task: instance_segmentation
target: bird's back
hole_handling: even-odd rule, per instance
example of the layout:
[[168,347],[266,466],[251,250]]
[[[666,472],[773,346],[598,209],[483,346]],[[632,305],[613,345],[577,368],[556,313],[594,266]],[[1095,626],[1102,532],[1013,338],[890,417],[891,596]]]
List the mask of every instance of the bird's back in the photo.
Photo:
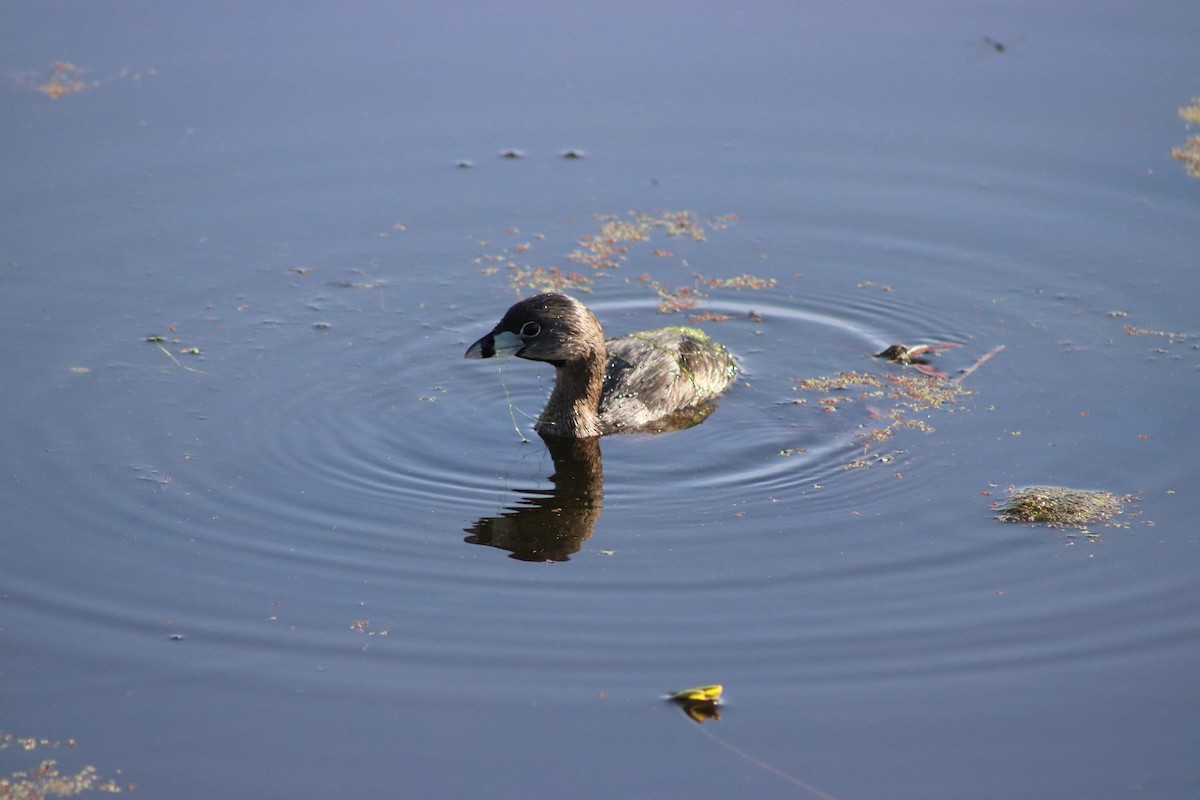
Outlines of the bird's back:
[[664,427],[685,427],[677,422],[690,420],[688,412],[695,410],[711,411],[710,402],[731,383],[737,372],[736,363],[725,348],[698,329],[683,327],[669,327],[634,334],[607,341],[607,362],[600,407],[600,421],[606,432],[660,429]]

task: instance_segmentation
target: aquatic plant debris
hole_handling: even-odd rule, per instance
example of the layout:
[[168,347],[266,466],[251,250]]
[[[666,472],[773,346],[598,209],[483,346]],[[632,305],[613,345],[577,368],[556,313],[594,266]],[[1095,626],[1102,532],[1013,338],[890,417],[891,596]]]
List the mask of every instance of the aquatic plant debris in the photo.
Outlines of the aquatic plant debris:
[[[696,242],[706,242],[709,232],[728,228],[738,220],[734,213],[705,219],[693,212],[672,210],[652,213],[631,211],[624,215],[599,214],[592,217],[596,229],[578,237],[571,249],[547,263],[538,264],[528,261],[537,246],[547,238],[544,234],[476,259],[488,276],[507,268],[510,284],[519,297],[531,292],[556,291],[589,293],[597,279],[610,275],[629,259],[634,248],[662,236]],[[704,289],[757,289],[775,285],[775,279],[762,278],[748,273],[729,277],[711,277],[690,271],[690,283],[676,287],[647,275],[637,275],[638,284],[653,291],[659,296],[658,309],[664,314],[695,308],[707,295]],[[687,259],[677,248],[651,247],[650,254],[662,260],[674,260],[686,267]],[[732,317],[713,315],[708,321],[722,321]],[[506,234],[517,235],[519,231],[510,229]]]
[[[855,436],[866,449],[889,440],[904,428],[931,432],[935,429],[925,421],[908,418],[909,413],[929,410],[960,411],[959,400],[974,393],[955,382],[928,375],[907,373],[880,375],[845,370],[831,377],[793,378],[793,391],[818,393],[816,405],[824,413],[837,413],[842,406],[854,403],[865,403],[868,422],[877,424],[863,424]],[[846,470],[869,466],[871,462],[857,459],[844,466]],[[807,398],[798,398],[792,403],[806,406]],[[781,455],[791,455],[792,449],[779,450]]]
[[[202,370],[182,364],[165,345],[169,344],[177,350],[181,355],[199,356],[203,353],[199,347],[191,345],[184,345],[178,337],[169,339],[163,335],[153,334],[145,337],[144,341],[154,345],[162,352],[176,365],[190,372],[205,374]],[[171,333],[175,332],[175,326],[168,326],[167,330]]]
[[718,702],[723,692],[723,685],[717,684],[690,688],[671,694],[670,699],[680,701],[703,701]]
[[709,719],[719,720],[720,716],[718,707],[723,690],[723,686],[718,684],[690,688],[668,695],[667,699],[682,709],[686,715],[694,721],[701,724]]
[[1129,324],[1127,324],[1122,327],[1125,334],[1132,337],[1143,336],[1149,336],[1166,338],[1169,343],[1185,342],[1195,337],[1192,335],[1180,332],[1175,332],[1143,328],[1138,328]]
[[930,353],[961,346],[961,343],[944,343],[933,345],[918,345],[910,347],[903,344],[894,344],[877,353],[873,354],[875,358],[880,358],[907,366],[913,366],[918,372],[945,380],[950,380],[944,373],[929,365],[929,360],[925,356]]
[[19,79],[6,81],[6,86],[19,90],[38,92],[53,100],[57,100],[64,96],[95,88],[112,81],[121,80],[139,80],[146,76],[155,76],[155,70],[151,68],[142,73],[127,68],[103,78],[87,78],[88,70],[66,60],[60,60],[52,63],[47,73],[43,74],[32,72],[23,74]]
[[[0,800],[38,800],[49,797],[70,797],[94,790],[111,793],[122,793],[123,787],[114,780],[102,777],[94,766],[88,765],[72,773],[62,773],[56,759],[42,759],[35,767],[25,770],[15,771],[6,776],[0,776]],[[0,750],[17,747],[25,751],[32,751],[40,749],[57,749],[63,745],[72,750],[78,747],[76,740],[70,738],[64,742],[43,738],[16,735],[0,731]],[[137,787],[133,784],[126,784],[124,788],[132,791]]]
[[[1184,144],[1171,150],[1171,157],[1182,162],[1187,169],[1190,176],[1200,179],[1200,135],[1190,134]],[[1200,127],[1200,97],[1193,97],[1190,105],[1183,106],[1178,109],[1178,114],[1184,120],[1189,131],[1194,127]]]
[[71,63],[62,61],[53,63],[50,75],[46,82],[38,86],[36,89],[52,99],[56,99],[66,94],[81,91],[87,88],[87,84],[78,79],[84,74],[84,70]]
[[994,506],[998,512],[996,519],[1003,522],[1039,523],[1054,527],[1073,527],[1086,531],[1086,524],[1106,521],[1121,512],[1121,500],[1136,499],[1128,497],[1119,499],[1110,492],[1073,489],[1053,486],[1030,486],[1022,488],[1009,487],[1009,498]]
[[891,345],[880,352],[872,355],[877,358],[882,358],[897,363],[905,364],[918,363],[927,363],[923,357],[928,353],[961,346],[961,343],[944,343],[935,345],[918,345],[910,347],[903,344]]

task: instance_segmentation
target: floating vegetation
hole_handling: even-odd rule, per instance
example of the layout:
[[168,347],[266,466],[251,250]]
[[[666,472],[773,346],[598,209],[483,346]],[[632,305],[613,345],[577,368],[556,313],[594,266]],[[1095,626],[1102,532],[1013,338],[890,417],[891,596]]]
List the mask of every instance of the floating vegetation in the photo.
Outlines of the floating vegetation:
[[670,695],[670,699],[677,701],[699,701],[718,702],[723,692],[723,686],[718,684],[716,685],[707,685],[683,690]]
[[523,267],[512,264],[510,278],[514,284],[538,292],[573,290],[579,292],[590,292],[594,279],[576,272],[565,272],[557,267]]
[[1178,114],[1186,123],[1200,127],[1200,97],[1191,99],[1192,104],[1178,109]]
[[[67,61],[55,61],[50,67],[48,72],[44,74],[32,73],[24,74],[17,80],[6,81],[8,86],[15,89],[38,92],[55,101],[65,95],[85,91],[115,80],[141,80],[143,73],[124,69],[115,74],[102,78],[87,78],[88,70]],[[152,69],[143,74],[152,77],[156,72]]]
[[723,689],[723,685],[708,685],[683,690],[668,695],[667,699],[682,709],[687,716],[699,724],[711,719],[719,720],[720,716],[718,707]]
[[[906,366],[913,366],[918,373],[876,374],[845,371],[830,377],[792,379],[794,391],[817,393],[816,407],[823,413],[835,413],[852,403],[865,403],[867,422],[855,436],[866,450],[890,440],[901,428],[933,433],[934,428],[924,420],[911,418],[910,413],[932,410],[960,411],[959,399],[974,393],[962,388],[962,381],[1004,348],[1003,344],[993,348],[953,379],[928,365],[923,355],[960,346],[956,342],[937,345],[893,345],[873,355]],[[845,470],[864,468],[877,463],[889,463],[893,458],[882,457],[875,459],[859,458],[843,466]],[[794,405],[808,405],[808,398],[795,398]],[[796,450],[784,448],[779,455],[790,455]]]
[[758,289],[776,286],[776,278],[765,279],[748,273],[730,278],[706,278],[698,275],[697,279],[705,285],[712,288],[731,289]]
[[1191,338],[1188,334],[1177,332],[1171,332],[1159,330],[1140,328],[1130,325],[1124,325],[1123,330],[1129,336],[1151,336],[1167,338],[1172,343],[1179,341],[1185,341]]
[[[172,350],[173,349],[180,354],[199,357],[203,354],[198,346],[183,344],[181,340],[173,337],[169,339],[162,335],[154,334],[146,336],[144,341],[154,345],[171,360],[174,364],[192,372],[202,372],[197,369],[183,365],[175,356]],[[173,335],[176,331],[176,326],[167,326],[167,331]],[[169,344],[171,349],[167,348]]]
[[[1172,354],[1172,346],[1183,345],[1190,350],[1200,350],[1200,334],[1165,330],[1146,327],[1139,327],[1132,324],[1124,324],[1121,329],[1128,337],[1151,337],[1160,341],[1153,344],[1152,352],[1161,355]],[[1126,312],[1109,312],[1109,316],[1116,318],[1129,316]]]
[[576,160],[585,158],[586,154],[584,151],[576,149],[566,149],[559,154],[561,158],[569,160]]
[[[776,285],[776,278],[765,279],[748,273],[730,278],[711,278],[693,272],[693,284],[672,287],[653,279],[648,275],[639,275],[638,280],[656,292],[659,297],[658,308],[661,313],[672,313],[694,308],[709,295],[700,287],[730,289],[759,289]],[[725,321],[733,317],[726,315],[704,312],[689,316],[695,321]]]
[[[627,259],[633,247],[649,242],[660,235],[697,242],[706,241],[709,231],[721,230],[738,221],[735,214],[703,219],[691,211],[665,211],[656,213],[630,212],[625,215],[595,215],[596,230],[579,237],[563,258],[568,265],[578,265],[586,270],[572,270],[568,267],[520,262],[536,245],[529,241],[515,245],[501,252],[481,256],[475,260],[489,276],[507,268],[512,286],[519,292],[566,291],[589,292],[597,277],[618,269]],[[731,277],[710,277],[692,272],[690,284],[674,286],[659,281],[648,275],[637,275],[638,282],[659,296],[658,309],[665,314],[693,309],[707,296],[705,289],[758,289],[776,285],[775,278],[763,278],[747,273]],[[658,258],[675,259],[686,265],[686,260],[672,248],[656,247],[650,252]],[[692,321],[725,321],[734,317],[713,312],[706,312],[691,316]],[[509,235],[516,235],[520,231],[510,230]],[[536,238],[543,241],[546,237],[540,234]]]
[[880,352],[873,354],[875,358],[880,358],[907,366],[912,366],[919,371],[927,375],[945,380],[949,380],[948,376],[929,365],[929,361],[926,355],[942,350],[961,346],[961,343],[945,343],[936,345],[920,345],[909,347],[903,344],[892,345]]
[[923,357],[929,353],[961,346],[961,343],[945,343],[936,345],[920,345],[909,347],[903,344],[895,344],[878,353],[872,354],[876,357],[907,365],[912,364],[924,364],[929,362]]
[[688,315],[688,319],[691,324],[697,324],[703,322],[724,322],[735,318],[731,315],[712,311],[704,311],[697,313]]
[[701,292],[694,286],[681,286],[673,288],[656,280],[652,279],[649,275],[641,275],[637,278],[646,286],[654,291],[660,298],[657,305],[658,309],[661,313],[672,313],[695,308],[706,295]]
[[795,390],[828,393],[832,391],[846,391],[861,387],[862,391],[853,397],[837,398],[846,401],[884,398],[903,403],[907,408],[916,411],[956,405],[961,397],[973,394],[956,383],[951,384],[926,376],[903,374],[878,375],[849,371],[836,373],[834,377],[823,377],[807,379],[793,379]]
[[[1171,157],[1183,163],[1192,177],[1200,178],[1200,135],[1191,134],[1182,146],[1172,149]],[[1194,127],[1200,127],[1200,97],[1192,98],[1191,105],[1180,107],[1177,112],[1185,122],[1189,131]]]
[[[102,778],[94,766],[88,765],[73,773],[62,773],[55,759],[44,759],[36,766],[27,770],[15,771],[7,776],[0,776],[0,797],[4,800],[42,800],[49,797],[71,797],[93,790],[119,794],[124,789],[113,780]],[[0,733],[0,751],[12,747],[18,747],[25,751],[32,751],[40,749],[57,749],[64,744],[71,749],[77,748],[75,739],[69,739],[64,743],[54,740],[32,737],[23,737],[8,733]],[[125,788],[132,790],[136,787],[129,783]]]
[[520,159],[525,157],[525,153],[518,149],[506,149],[500,153],[500,157],[507,159]]
[[998,512],[996,518],[1002,522],[1041,523],[1053,527],[1073,527],[1086,531],[1087,523],[1104,522],[1120,513],[1122,500],[1133,500],[1128,497],[1119,499],[1109,492],[1082,490],[1051,486],[1032,486],[1019,489],[1009,487],[1009,497],[1004,501],[993,506]]
[[[706,237],[706,225],[694,213],[686,211],[669,211],[656,214],[632,212],[625,218],[608,215],[599,215],[594,218],[600,226],[595,235],[583,235],[578,242],[578,248],[567,255],[567,261],[583,264],[598,270],[612,269],[625,259],[629,244],[649,241],[656,230],[672,237],[688,237],[695,241],[704,241]],[[656,251],[658,255],[671,254],[667,251]]]
[[379,636],[386,637],[389,633],[387,629],[375,631],[370,630],[371,622],[367,620],[355,620],[350,624],[349,629],[354,632],[364,634],[370,636]]
[[[923,420],[909,418],[908,413],[932,410],[958,411],[960,398],[974,394],[957,383],[922,374],[896,374],[880,375],[849,371],[837,373],[831,377],[792,379],[794,391],[819,393],[816,405],[824,413],[837,413],[842,406],[854,403],[865,404],[868,421],[855,436],[865,449],[886,442],[904,428],[933,433],[934,428]],[[858,459],[844,466],[846,470],[868,466],[870,462]],[[798,405],[807,405],[807,398],[798,398],[792,402]],[[781,450],[780,455],[790,455],[792,450]],[[889,403],[891,407],[883,408],[883,402]]]
[[85,71],[75,65],[68,62],[55,62],[52,66],[49,78],[36,89],[52,99],[57,99],[63,95],[88,89],[88,84],[78,79],[84,75]]
[[998,345],[975,361],[971,366],[963,370],[953,379],[931,366],[926,354],[962,346],[961,343],[944,343],[935,345],[919,345],[911,347],[901,344],[891,345],[873,356],[906,366],[911,366],[918,371],[929,376],[953,382],[960,383],[975,371],[984,363],[1005,349],[1007,345]]

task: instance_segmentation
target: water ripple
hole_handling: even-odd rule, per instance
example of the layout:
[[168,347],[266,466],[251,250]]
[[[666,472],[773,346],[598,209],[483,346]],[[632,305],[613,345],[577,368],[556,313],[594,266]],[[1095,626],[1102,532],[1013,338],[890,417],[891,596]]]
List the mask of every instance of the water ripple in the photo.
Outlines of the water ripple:
[[[483,313],[434,325],[422,309],[397,330],[419,330],[418,336],[351,335],[292,326],[232,332],[226,357],[207,359],[200,374],[157,363],[148,369],[115,364],[86,379],[141,401],[138,425],[111,426],[112,411],[89,407],[85,395],[71,396],[58,427],[44,432],[62,468],[62,490],[77,500],[69,518],[88,534],[73,544],[80,556],[108,560],[115,545],[162,570],[155,580],[114,585],[95,577],[75,599],[54,599],[37,573],[15,584],[12,590],[51,618],[76,618],[118,635],[166,634],[178,628],[219,648],[248,649],[261,660],[324,659],[361,646],[378,663],[437,671],[445,680],[464,679],[483,661],[506,675],[507,691],[610,679],[615,668],[662,679],[711,660],[710,639],[719,638],[725,667],[770,683],[872,681],[1013,667],[1106,655],[1168,636],[1160,625],[1141,634],[1134,619],[1118,633],[1061,635],[1089,601],[1038,605],[1060,582],[1064,546],[1032,536],[998,537],[983,512],[971,520],[930,507],[943,495],[928,489],[930,434],[904,430],[893,440],[863,445],[878,410],[856,401],[827,414],[795,381],[853,371],[892,376],[906,370],[870,355],[895,342],[962,342],[937,360],[951,374],[992,346],[990,315],[932,309],[917,296],[867,285],[846,293],[812,291],[798,300],[790,288],[713,300],[708,308],[732,319],[706,327],[736,353],[744,371],[706,423],[671,435],[607,437],[594,466],[570,470],[529,429],[554,377],[545,364],[501,362],[521,441],[493,362],[465,362],[461,351],[492,322]],[[619,296],[592,304],[614,333],[660,324],[647,297]],[[1160,590],[1144,588],[1110,596],[1101,612],[1119,620]],[[88,451],[111,451],[127,468],[96,473],[69,468],[72,459]],[[163,585],[199,586],[219,574],[227,602],[195,590],[163,603]],[[935,427],[953,422],[943,410],[904,412]],[[980,575],[1014,575],[1001,585],[979,584]],[[329,680],[322,672],[294,676],[300,682]]]

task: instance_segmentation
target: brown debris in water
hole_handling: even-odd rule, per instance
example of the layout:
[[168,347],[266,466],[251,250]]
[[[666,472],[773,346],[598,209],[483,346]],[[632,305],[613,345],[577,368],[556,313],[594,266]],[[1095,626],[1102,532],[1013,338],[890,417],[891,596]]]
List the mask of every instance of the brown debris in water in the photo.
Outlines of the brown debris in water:
[[140,80],[144,76],[155,76],[155,69],[150,69],[143,73],[134,71],[127,68],[105,78],[86,78],[88,70],[68,61],[62,60],[52,63],[47,74],[28,73],[15,81],[7,81],[8,88],[38,92],[55,101],[65,95],[72,94],[95,88],[112,81],[121,80]]
[[[836,413],[843,406],[853,403],[867,403],[867,418],[874,424],[865,424],[855,436],[865,449],[892,439],[901,428],[930,432],[936,429],[923,420],[909,418],[908,414],[934,409],[952,411],[960,410],[959,399],[974,394],[957,383],[926,375],[908,373],[880,375],[849,371],[837,373],[831,377],[792,379],[794,391],[819,393],[817,404],[824,413]],[[852,469],[868,465],[861,459],[857,459],[843,468]],[[807,404],[807,398],[797,398],[795,404]]]
[[[586,234],[579,239],[577,249],[567,254],[567,260],[601,270],[616,268],[624,260],[631,244],[650,241],[655,232],[662,232],[671,237],[687,237],[695,241],[705,241],[707,224],[691,211],[666,211],[655,214],[632,212],[625,218],[609,215],[597,215],[594,219],[600,224],[596,234]],[[661,248],[654,253],[662,257],[673,257],[675,253]]]
[[590,292],[594,280],[577,272],[565,272],[557,267],[523,267],[512,264],[510,279],[515,285],[534,290],[535,292],[562,291]]
[[[84,766],[77,772],[65,774],[61,772],[55,759],[42,759],[36,766],[26,770],[15,771],[7,776],[0,776],[0,800],[42,800],[49,797],[71,797],[92,790],[119,794],[124,789],[112,779],[103,778],[93,765]],[[64,743],[69,750],[78,747],[75,739],[68,739],[65,743],[49,739],[15,735],[11,733],[0,733],[0,750],[16,746],[27,752],[42,749],[57,749]],[[128,783],[124,788],[132,791],[136,786]]]
[[[1189,135],[1184,144],[1171,150],[1171,157],[1183,163],[1192,177],[1200,178],[1200,135]],[[1190,129],[1195,126],[1200,128],[1200,97],[1192,98],[1191,105],[1180,107],[1177,112]]]
[[68,62],[55,62],[52,66],[50,75],[46,82],[38,86],[36,89],[52,99],[57,99],[63,95],[84,90],[89,85],[78,79],[86,72],[75,65]]
[[1173,332],[1143,328],[1139,328],[1128,324],[1123,327],[1123,331],[1129,336],[1152,336],[1166,338],[1171,343],[1188,340],[1191,337],[1187,334],[1179,332]]
[[927,354],[950,348],[960,347],[962,343],[943,343],[934,345],[917,345],[910,347],[903,344],[895,344],[890,346],[878,353],[873,354],[873,357],[885,359],[891,362],[909,366],[926,375],[944,380],[950,380],[948,376],[930,365]]
[[960,347],[962,343],[943,343],[935,345],[918,345],[910,347],[903,344],[895,344],[878,353],[873,354],[874,357],[888,360],[893,362],[907,365],[912,363],[923,364],[928,362],[923,358],[926,354],[950,348]]
[[707,286],[714,288],[753,289],[772,287],[776,285],[776,278],[765,279],[748,273],[733,277],[723,279],[717,278],[708,278],[697,275],[698,280]]
[[694,721],[701,724],[710,719],[720,721],[720,701],[724,686],[717,684],[691,688],[670,694],[667,699],[683,710],[686,715]]
[[[610,274],[628,260],[633,249],[663,235],[676,239],[705,242],[710,231],[722,230],[737,222],[737,216],[732,214],[705,219],[693,212],[676,210],[650,213],[632,211],[624,215],[595,215],[596,230],[579,236],[574,247],[561,258],[569,265],[577,265],[588,270],[575,271],[563,266],[530,263],[525,261],[535,246],[535,242],[524,242],[475,259],[486,275],[493,275],[507,268],[510,284],[518,293],[552,291],[590,292],[597,276]],[[648,274],[636,276],[639,284],[653,291],[659,297],[658,308],[661,313],[673,313],[695,309],[707,296],[705,289],[757,289],[775,286],[776,280],[746,273],[729,277],[711,277],[692,272],[690,284],[674,285],[663,282]],[[686,267],[688,261],[673,248],[656,246],[649,253],[659,259],[675,259]],[[705,311],[692,315],[693,321],[726,321],[733,316]],[[546,236],[539,234],[535,238],[543,241]],[[516,235],[520,231],[510,230],[509,235]]]
[[999,512],[995,518],[1002,522],[1039,523],[1058,528],[1073,527],[1085,532],[1087,523],[1105,522],[1121,512],[1121,502],[1136,499],[1131,497],[1119,498],[1109,492],[1082,490],[1051,486],[1030,486],[1019,489],[1010,486],[1008,498],[994,507]]

